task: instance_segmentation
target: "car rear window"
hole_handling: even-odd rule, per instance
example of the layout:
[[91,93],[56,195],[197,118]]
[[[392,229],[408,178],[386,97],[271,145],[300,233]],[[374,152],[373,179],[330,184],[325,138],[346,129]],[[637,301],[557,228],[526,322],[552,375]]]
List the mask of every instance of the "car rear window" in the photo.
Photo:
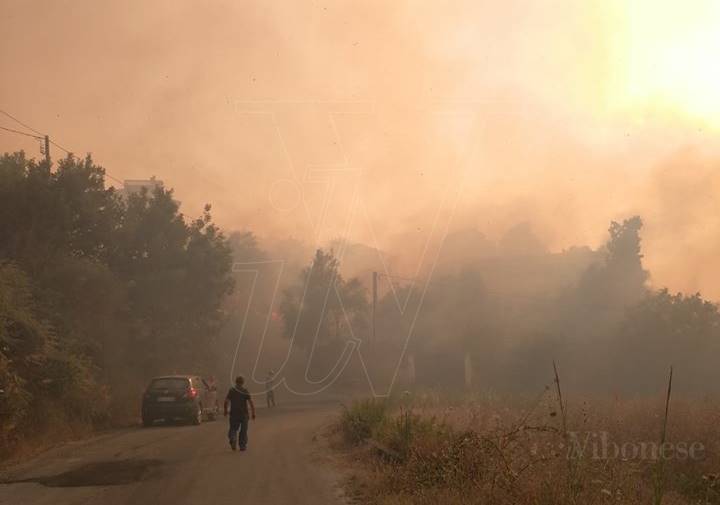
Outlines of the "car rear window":
[[150,385],[150,389],[159,390],[163,390],[167,389],[172,390],[180,390],[187,389],[189,383],[188,379],[182,378],[162,378],[160,379],[154,379]]

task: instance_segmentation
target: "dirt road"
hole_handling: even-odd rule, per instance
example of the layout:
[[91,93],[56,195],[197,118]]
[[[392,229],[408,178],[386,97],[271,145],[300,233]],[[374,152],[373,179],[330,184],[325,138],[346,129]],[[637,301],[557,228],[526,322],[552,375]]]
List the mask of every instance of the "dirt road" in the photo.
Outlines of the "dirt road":
[[0,485],[0,505],[146,505],[337,504],[343,503],[337,475],[329,461],[317,435],[330,421],[337,409],[335,405],[296,404],[271,410],[259,409],[257,420],[250,425],[250,442],[247,452],[231,452],[226,439],[227,425],[224,419],[195,426],[164,426],[123,430],[54,449],[23,465],[12,469],[2,476],[5,483]]

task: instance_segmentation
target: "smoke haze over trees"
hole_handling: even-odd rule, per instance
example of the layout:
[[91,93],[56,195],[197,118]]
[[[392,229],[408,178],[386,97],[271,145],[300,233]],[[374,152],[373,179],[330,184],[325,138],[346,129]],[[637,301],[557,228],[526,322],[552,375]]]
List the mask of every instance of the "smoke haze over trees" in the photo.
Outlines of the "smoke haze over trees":
[[696,295],[671,294],[665,289],[652,288],[642,263],[641,220],[638,216],[609,224],[607,243],[600,249],[575,248],[552,254],[538,245],[527,225],[516,226],[496,248],[473,232],[448,237],[448,256],[441,255],[434,276],[412,280],[387,277],[376,309],[377,338],[371,342],[369,288],[367,276],[364,288],[358,279],[344,280],[340,274],[342,260],[329,251],[318,250],[313,261],[286,291],[282,304],[286,337],[292,337],[309,356],[314,349],[315,371],[322,376],[341,358],[342,349],[357,339],[374,366],[392,368],[397,361],[406,369],[410,355],[415,360],[417,385],[456,389],[464,389],[466,358],[473,368],[472,389],[531,392],[546,384],[549,365],[554,359],[562,362],[568,388],[597,393],[651,393],[671,363],[683,374],[676,387],[687,392],[718,390],[704,381],[712,367],[716,349],[720,342],[718,306]]
[[[600,247],[608,222],[636,214],[644,217],[645,264],[661,286],[720,299],[720,223],[715,201],[720,187],[716,109],[694,118],[678,103],[655,102],[632,80],[634,70],[659,70],[661,77],[682,80],[699,74],[663,69],[656,64],[685,55],[669,32],[696,42],[714,41],[718,15],[713,0],[661,2],[509,1],[391,2],[383,1],[298,4],[222,0],[209,6],[132,0],[98,9],[96,0],[76,0],[74,9],[30,0],[6,3],[0,26],[9,43],[0,46],[0,59],[21,70],[6,73],[0,85],[8,110],[32,126],[59,136],[55,140],[78,153],[92,151],[117,178],[144,178],[151,172],[172,183],[184,205],[199,210],[212,194],[214,220],[227,230],[250,229],[264,243],[289,237],[322,247],[346,229],[346,210],[358,190],[372,229],[358,218],[348,238],[412,260],[419,254],[448,183],[460,170],[466,175],[452,230],[479,229],[496,244],[509,228],[528,220],[549,251],[559,251],[578,244]],[[691,103],[718,88],[702,69],[716,58],[714,43],[677,62],[700,71],[699,87],[671,86],[692,92]],[[16,150],[37,151],[35,139],[5,133],[0,136],[0,152]],[[363,173],[306,172],[304,168],[346,165]],[[81,12],[83,30],[69,30]],[[53,93],[47,93],[46,74],[53,74]],[[322,215],[321,240],[314,241]]]
[[[413,279],[393,276],[393,254],[339,237],[319,251],[297,239],[261,240],[251,231],[233,232],[227,238],[212,221],[209,205],[194,221],[183,217],[171,191],[162,190],[121,198],[113,188],[105,189],[104,171],[90,159],[65,158],[53,169],[17,153],[0,158],[0,387],[2,394],[0,433],[5,447],[10,447],[30,431],[39,432],[61,424],[97,425],[116,414],[132,411],[144,382],[153,375],[182,370],[212,374],[247,370],[258,383],[257,372],[280,366],[293,347],[289,368],[278,371],[285,380],[300,364],[313,381],[327,376],[339,362],[343,378],[351,377],[355,385],[365,382],[358,352],[362,351],[369,374],[389,384],[398,365],[397,385],[408,385],[411,356],[415,365],[415,385],[457,389],[465,388],[465,367],[472,365],[472,389],[532,392],[547,381],[548,362],[560,360],[569,386],[591,392],[649,392],[671,362],[682,375],[677,388],[691,392],[715,390],[707,381],[720,337],[718,307],[697,294],[675,294],[654,285],[643,264],[642,221],[638,216],[611,223],[604,247],[575,246],[559,252],[549,251],[527,222],[520,221],[495,242],[475,228],[448,233],[433,269],[420,270]],[[375,341],[371,341],[372,327],[371,272],[379,272]]]

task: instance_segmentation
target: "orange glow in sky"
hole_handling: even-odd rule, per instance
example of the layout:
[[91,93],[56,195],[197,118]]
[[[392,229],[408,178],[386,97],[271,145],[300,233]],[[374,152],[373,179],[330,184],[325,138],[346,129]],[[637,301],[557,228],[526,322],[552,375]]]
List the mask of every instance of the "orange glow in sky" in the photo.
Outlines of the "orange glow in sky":
[[[5,109],[80,156],[88,152],[117,179],[144,179],[154,175],[174,188],[187,216],[198,216],[205,203],[212,203],[215,220],[227,230],[248,229],[265,238],[292,237],[315,244],[342,236],[401,255],[418,256],[440,208],[454,209],[449,230],[476,229],[496,239],[517,222],[529,221],[551,251],[585,243],[595,248],[604,242],[609,222],[637,214],[645,220],[643,240],[646,264],[656,285],[720,295],[720,136],[720,0],[391,0],[296,2],[257,0],[200,2],[128,0],[120,3],[74,0],[69,10],[63,2],[5,2],[0,20],[0,61],[6,71],[0,81],[0,109]],[[39,145],[32,137],[0,133],[0,152],[24,150],[37,158]],[[452,183],[462,187],[456,206],[441,207]],[[349,202],[362,202],[367,221],[350,219]],[[7,117],[0,117],[0,127],[20,127]],[[65,154],[53,148],[54,159]]]
[[627,70],[626,94],[623,98],[624,105],[699,120],[710,126],[720,127],[720,2],[715,0],[669,1],[645,0],[630,0],[624,7],[627,25],[625,45]]

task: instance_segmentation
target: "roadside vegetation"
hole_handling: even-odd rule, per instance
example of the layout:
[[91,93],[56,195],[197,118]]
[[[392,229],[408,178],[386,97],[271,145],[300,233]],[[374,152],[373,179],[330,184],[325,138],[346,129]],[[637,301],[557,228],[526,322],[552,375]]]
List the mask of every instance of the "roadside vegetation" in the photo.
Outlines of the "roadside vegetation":
[[345,456],[351,475],[347,483],[348,494],[357,502],[382,505],[419,504],[551,505],[616,503],[623,504],[718,504],[720,500],[718,404],[707,400],[673,400],[668,419],[666,449],[662,453],[661,435],[664,419],[664,397],[571,399],[563,418],[553,384],[538,398],[503,398],[477,394],[454,398],[435,393],[406,394],[392,400],[368,400],[357,402],[341,413],[331,435],[336,448]]
[[[426,294],[407,287],[411,307],[415,296],[423,304],[415,319],[383,317],[380,332],[388,341],[407,334],[409,323],[413,331],[405,356],[415,356],[417,372],[404,382],[409,391],[388,399],[359,401],[342,411],[331,435],[336,447],[346,455],[352,476],[347,487],[358,502],[384,505],[419,504],[580,505],[611,503],[636,504],[720,504],[720,405],[717,401],[716,359],[720,338],[720,313],[717,305],[697,294],[676,294],[649,285],[640,245],[641,220],[637,217],[611,224],[607,244],[591,254],[591,261],[574,264],[572,273],[542,295],[497,296],[485,286],[494,271],[468,270],[431,280]],[[545,284],[571,261],[564,252],[550,262],[549,255],[524,256],[525,263],[537,262]],[[515,269],[523,272],[518,282],[534,283],[527,268],[506,258],[491,263],[508,285]],[[674,364],[675,378],[668,374]]]
[[104,184],[104,170],[90,159],[65,158],[53,166],[32,160],[20,152],[0,156],[0,459],[34,447],[42,447],[118,420],[137,418],[141,391],[147,379],[155,374],[207,370],[216,359],[212,345],[223,321],[222,301],[232,288],[230,247],[222,233],[212,222],[208,205],[196,220],[182,216],[171,191],[162,189],[125,198]]

